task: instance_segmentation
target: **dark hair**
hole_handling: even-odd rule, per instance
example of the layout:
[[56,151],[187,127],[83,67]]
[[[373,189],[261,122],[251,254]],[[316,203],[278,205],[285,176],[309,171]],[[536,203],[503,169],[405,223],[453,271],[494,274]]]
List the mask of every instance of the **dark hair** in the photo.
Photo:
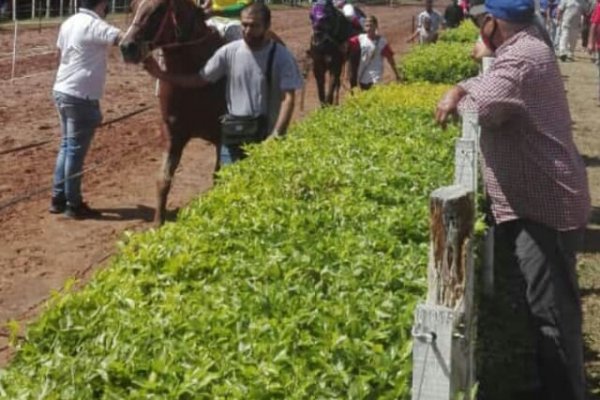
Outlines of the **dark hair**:
[[95,8],[102,2],[106,0],[81,0],[81,7],[84,8],[91,10]]
[[373,15],[369,15],[366,20],[368,22],[369,22],[376,27],[378,27],[378,19]]
[[242,13],[250,14],[259,15],[261,19],[265,26],[265,27],[269,28],[271,23],[271,12],[267,5],[262,2],[253,2],[243,8]]

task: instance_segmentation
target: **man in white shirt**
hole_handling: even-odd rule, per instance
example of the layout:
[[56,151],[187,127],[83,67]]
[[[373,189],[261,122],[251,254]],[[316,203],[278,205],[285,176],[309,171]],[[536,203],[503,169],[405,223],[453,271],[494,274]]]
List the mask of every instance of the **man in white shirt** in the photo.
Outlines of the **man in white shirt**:
[[103,20],[107,15],[109,7],[108,0],[82,0],[79,12],[67,19],[61,26],[57,42],[57,51],[58,69],[53,89],[53,97],[59,113],[62,137],[56,162],[54,174],[51,205],[49,211],[56,214],[65,212],[66,216],[75,219],[97,217],[100,213],[88,207],[82,199],[81,190],[81,175],[86,154],[92,140],[95,130],[102,120],[99,102],[104,90],[106,75],[108,46],[119,44],[122,34],[119,29],[110,25]]
[[574,52],[582,27],[582,17],[588,6],[587,0],[561,0],[558,7],[558,18],[560,26],[559,51],[560,60],[564,62],[568,60],[574,61]]
[[429,31],[433,38],[432,42],[436,42],[439,34],[439,31],[443,24],[443,18],[440,13],[433,9],[433,0],[426,0],[425,3],[426,9],[418,15],[417,20],[417,30],[421,30],[427,22],[429,25]]

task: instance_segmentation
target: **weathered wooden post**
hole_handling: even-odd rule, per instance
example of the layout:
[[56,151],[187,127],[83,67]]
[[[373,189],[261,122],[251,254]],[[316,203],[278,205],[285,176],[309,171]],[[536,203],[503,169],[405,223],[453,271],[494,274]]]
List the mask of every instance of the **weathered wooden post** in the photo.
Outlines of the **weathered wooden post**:
[[50,18],[51,14],[51,0],[46,0],[46,5],[45,16],[46,18]]
[[428,293],[426,303],[418,305],[415,314],[413,357],[413,373],[412,400],[452,400],[461,392],[468,394],[475,382],[475,355],[476,314],[473,301],[474,278],[472,239],[475,214],[475,195],[477,187],[477,165],[478,131],[477,114],[465,114],[463,118],[463,136],[456,144],[455,185],[435,189],[430,198],[430,224],[431,240],[428,270]]

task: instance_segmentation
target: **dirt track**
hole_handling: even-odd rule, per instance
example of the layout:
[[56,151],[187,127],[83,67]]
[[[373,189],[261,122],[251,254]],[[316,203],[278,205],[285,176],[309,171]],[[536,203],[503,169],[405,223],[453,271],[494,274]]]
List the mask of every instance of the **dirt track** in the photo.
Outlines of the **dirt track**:
[[[22,32],[19,36],[19,51],[28,57],[18,59],[16,76],[41,73],[37,76],[15,80],[13,85],[6,83],[11,71],[9,54],[12,49],[12,32],[0,31],[0,202],[0,326],[9,319],[26,320],[38,313],[41,303],[55,290],[59,290],[70,276],[85,279],[109,257],[123,231],[149,229],[155,201],[155,177],[158,171],[161,152],[158,142],[158,113],[153,95],[154,83],[141,68],[123,65],[116,49],[110,55],[106,92],[103,102],[104,119],[109,120],[149,105],[153,106],[151,110],[98,130],[86,162],[87,167],[94,168],[84,176],[84,196],[91,205],[102,210],[105,217],[97,220],[74,221],[47,213],[52,172],[59,140],[58,120],[50,95],[53,79],[54,56],[50,54],[34,55],[52,50],[56,39],[57,27]],[[193,197],[211,188],[214,155],[203,142],[195,140],[186,149],[170,198],[168,207],[172,210],[184,205]],[[310,33],[307,9],[290,9],[273,12],[273,28],[283,39],[299,60],[303,60]],[[381,6],[363,8],[379,18],[381,30],[398,54],[405,49],[404,39],[410,34],[412,18],[420,8],[409,6],[392,8]],[[295,118],[302,118],[318,106],[313,78],[307,82],[304,111],[296,109]],[[6,333],[0,334],[0,366],[7,360]],[[32,192],[40,193],[4,208],[6,202]],[[22,146],[41,142],[48,142],[38,146],[6,154],[1,153]],[[393,76],[388,69],[387,80]]]

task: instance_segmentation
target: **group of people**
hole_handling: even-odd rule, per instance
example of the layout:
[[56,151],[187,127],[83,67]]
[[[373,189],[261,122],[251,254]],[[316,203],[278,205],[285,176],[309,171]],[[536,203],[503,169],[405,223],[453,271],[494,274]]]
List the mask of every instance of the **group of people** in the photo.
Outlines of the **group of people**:
[[594,1],[586,0],[540,0],[540,13],[543,19],[553,43],[555,49],[561,61],[574,61],[574,53],[578,39],[581,37],[581,41],[582,47],[586,48],[591,30],[591,19],[595,6]]
[[[84,202],[81,191],[81,178],[84,160],[96,130],[102,120],[99,101],[103,93],[106,74],[106,62],[108,47],[119,43],[124,33],[104,20],[108,12],[108,0],[82,0],[80,10],[61,25],[57,42],[58,54],[58,69],[53,90],[53,97],[60,116],[62,136],[55,167],[50,212],[77,219],[98,217],[100,213]],[[201,87],[215,82],[224,76],[227,80],[226,97],[228,115],[260,118],[260,132],[256,133],[256,141],[284,135],[291,120],[295,102],[295,91],[302,87],[303,81],[296,60],[285,46],[270,38],[271,12],[265,4],[256,2],[244,7],[240,15],[241,39],[233,40],[218,50],[198,74],[179,76],[166,73],[152,57],[146,59],[144,67],[154,77],[181,87]],[[378,22],[375,16],[367,17],[357,9],[339,0],[337,4],[352,21],[366,31],[350,40],[349,47],[360,55],[359,86],[365,90],[382,80],[384,58],[398,77],[392,50],[387,42],[378,32]],[[219,165],[227,165],[245,157],[243,147],[246,142],[234,143],[229,140],[222,144],[219,153]]]

